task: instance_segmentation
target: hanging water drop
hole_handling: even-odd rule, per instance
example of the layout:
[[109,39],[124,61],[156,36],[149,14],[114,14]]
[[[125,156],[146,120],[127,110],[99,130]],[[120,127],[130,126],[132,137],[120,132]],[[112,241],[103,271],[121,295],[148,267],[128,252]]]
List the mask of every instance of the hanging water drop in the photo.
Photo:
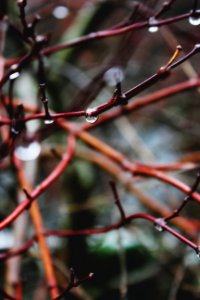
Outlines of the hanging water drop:
[[196,251],[197,258],[200,259],[200,247],[199,245]]
[[45,119],[44,122],[44,124],[49,125],[49,124],[53,124],[54,122],[55,121],[51,118],[47,119]]
[[154,225],[156,230],[160,232],[164,231],[163,230],[163,226],[167,224],[166,223],[164,219],[160,218],[159,218],[155,220]]
[[9,77],[10,80],[14,80],[20,76],[20,73],[19,72],[16,72],[12,73]]
[[195,11],[197,12],[193,15],[189,17],[189,23],[194,26],[196,26],[200,25],[200,11]]
[[94,115],[94,114],[96,111],[96,109],[88,108],[86,111],[85,117],[87,122],[92,124],[96,122],[98,119],[98,115]]
[[104,78],[104,80],[107,84],[109,86],[115,86],[119,83],[122,82],[124,78],[124,74],[122,69],[121,68],[116,66],[117,67],[113,67],[106,71],[103,78]]
[[157,26],[150,26],[148,29],[149,32],[154,33],[158,31],[159,29],[159,27]]
[[159,29],[159,27],[157,25],[157,21],[154,17],[150,17],[149,20],[149,24],[148,31],[152,33],[154,33],[158,31]]
[[20,76],[19,69],[18,71],[19,65],[17,64],[13,64],[10,69],[12,69],[10,70],[14,72],[10,74],[9,78],[10,80],[14,80]]
[[34,141],[35,142],[29,143],[31,144],[22,145],[18,146],[15,150],[15,154],[19,160],[28,161],[36,159],[39,155],[41,151],[41,147],[39,143]]
[[17,135],[18,135],[20,131],[18,130],[13,126],[12,125],[11,130],[12,134]]

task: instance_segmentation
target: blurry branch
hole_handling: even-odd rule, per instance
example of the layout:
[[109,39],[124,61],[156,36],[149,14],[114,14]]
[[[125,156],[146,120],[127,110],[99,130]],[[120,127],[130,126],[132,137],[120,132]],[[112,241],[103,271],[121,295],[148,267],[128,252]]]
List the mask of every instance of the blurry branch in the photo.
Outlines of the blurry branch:
[[[165,205],[155,201],[154,199],[149,196],[145,195],[145,193],[135,186],[133,179],[126,174],[118,165],[114,163],[109,160],[103,155],[97,152],[91,151],[87,151],[78,153],[78,155],[93,162],[97,164],[108,172],[126,187],[133,195],[137,197],[142,204],[150,210],[155,213],[162,216],[164,220],[166,215],[169,215],[170,211]],[[184,218],[172,219],[172,223],[192,237],[194,238],[197,235],[198,231],[193,223]],[[104,228],[74,231],[72,230],[64,231],[64,236],[83,235],[96,234],[100,234],[118,228],[120,223],[118,223],[113,226],[111,226]],[[36,238],[29,241],[20,249],[14,251],[12,250],[0,255],[0,259],[5,259],[14,255],[18,255],[29,249],[32,245]],[[54,231],[46,231],[45,234],[49,235],[54,234]],[[59,231],[59,236],[62,236],[62,231]],[[117,203],[120,203],[117,195]],[[123,214],[123,220],[124,218],[124,212]]]
[[178,265],[175,271],[174,279],[173,280],[170,291],[168,300],[176,300],[177,298],[177,294],[184,277],[185,273],[185,269],[184,262],[183,260],[180,265]]
[[[21,271],[22,256],[18,256],[8,260],[7,263],[6,283],[5,285],[10,295],[14,296],[18,299],[16,300],[21,300],[22,298],[21,292],[22,288],[21,275],[20,277]],[[26,213],[20,215],[14,223],[13,225],[14,239],[14,245],[11,250],[7,251],[13,253],[17,253],[18,249],[19,248],[23,247],[24,241],[26,236],[26,232],[28,221],[28,217]],[[18,204],[24,198],[24,194],[22,192],[19,187],[18,194]]]
[[0,293],[2,294],[5,299],[12,300],[19,300],[15,298],[10,295],[1,288],[0,289]]
[[[171,176],[167,175],[163,172],[155,169],[149,166],[131,162],[121,153],[102,141],[101,141],[87,132],[85,131],[81,131],[83,132],[78,133],[79,138],[92,147],[97,150],[104,154],[111,159],[119,164],[125,170],[129,172],[134,175],[141,175],[146,177],[146,176],[155,178],[168,184],[171,185],[185,193],[187,193],[191,190],[188,186],[177,179],[171,177]],[[200,195],[196,192],[192,195],[195,200],[195,201],[200,202]]]
[[161,10],[159,10],[154,14],[153,18],[157,19],[158,18],[164,13],[171,8],[171,7],[176,0],[170,0],[168,1],[164,1],[160,9]]
[[[50,292],[51,298],[52,299],[58,295],[59,293],[58,286],[53,267],[51,255],[45,238],[43,234],[44,230],[44,227],[42,217],[39,206],[35,200],[31,205],[29,210],[36,235],[42,262],[43,262],[43,266],[45,273],[46,278],[46,282]],[[21,188],[25,187],[29,190],[29,194],[31,190],[31,185],[27,178],[22,165],[19,160],[17,161],[15,157],[15,162],[17,177],[18,177],[19,185]],[[30,197],[27,191],[25,189],[25,192],[26,196]]]
[[[73,157],[75,149],[75,139],[73,135],[72,135],[70,136],[69,137],[69,141],[67,149],[65,154],[63,155],[62,159],[59,163],[47,177],[37,186],[35,188],[32,192],[27,194],[28,197],[20,204],[16,207],[14,211],[7,216],[4,220],[0,222],[0,228],[1,230],[6,227],[16,219],[24,210],[29,208],[31,204],[34,200],[36,198],[48,188],[64,171],[65,169],[68,165]],[[26,191],[26,187],[24,187],[25,189]]]

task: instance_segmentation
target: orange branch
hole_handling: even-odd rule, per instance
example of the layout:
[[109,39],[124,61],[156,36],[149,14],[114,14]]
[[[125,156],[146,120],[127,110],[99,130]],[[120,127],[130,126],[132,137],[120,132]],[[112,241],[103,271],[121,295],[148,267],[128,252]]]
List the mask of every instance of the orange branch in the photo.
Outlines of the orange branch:
[[[30,209],[30,213],[32,221],[35,231],[40,251],[41,260],[42,260],[46,278],[48,287],[50,291],[51,297],[51,299],[53,299],[59,295],[58,285],[57,283],[52,261],[51,255],[47,244],[46,239],[43,233],[45,230],[43,223],[42,217],[38,203],[35,200],[31,205]],[[15,157],[15,161],[18,161],[15,164],[17,172],[18,181],[21,188],[26,187],[30,192],[32,189],[30,182],[28,181],[22,165],[19,160]]]

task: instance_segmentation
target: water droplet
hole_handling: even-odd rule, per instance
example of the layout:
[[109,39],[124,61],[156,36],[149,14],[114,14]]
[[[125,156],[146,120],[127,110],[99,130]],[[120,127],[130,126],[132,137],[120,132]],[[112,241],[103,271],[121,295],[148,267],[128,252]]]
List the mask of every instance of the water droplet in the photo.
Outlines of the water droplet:
[[17,70],[19,66],[18,64],[14,64],[9,68],[13,71],[17,71]]
[[15,154],[19,160],[28,161],[36,159],[39,155],[41,151],[41,147],[39,143],[37,142],[33,142],[27,145],[22,145],[18,146],[15,150]]
[[152,18],[149,18],[149,26],[148,31],[152,33],[154,33],[158,31],[159,29],[159,27],[157,25],[157,21],[154,17],[150,17]]
[[158,31],[159,29],[159,27],[157,26],[150,26],[148,29],[149,32],[154,33]]
[[154,225],[157,231],[162,232],[163,230],[163,225],[166,225],[166,223],[164,219],[160,218],[158,218],[157,220],[156,218]]
[[123,81],[124,77],[124,75],[123,70],[119,67],[115,66],[117,67],[113,67],[106,71],[104,75],[104,80],[107,84],[109,86],[115,86],[119,83]]
[[196,26],[200,25],[200,14],[199,16],[200,11],[197,11],[195,14],[189,17],[189,23],[194,26]]
[[18,135],[19,133],[19,132],[15,127],[11,127],[11,131],[14,135]]
[[10,80],[14,80],[20,76],[20,73],[19,72],[16,72],[12,73],[9,77]]
[[199,245],[196,251],[197,258],[200,259],[200,247]]
[[36,38],[36,42],[39,43],[45,42],[47,39],[48,38],[44,35],[37,35]]
[[195,44],[195,48],[196,50],[200,50],[200,44]]
[[93,115],[96,111],[95,107],[94,109],[92,108],[88,108],[86,111],[85,117],[87,122],[93,124],[91,123],[95,123],[98,119],[98,115]]
[[65,6],[59,6],[55,7],[52,13],[54,17],[58,19],[62,19],[66,18],[69,14],[69,9]]
[[91,272],[91,274],[90,272],[88,276],[90,280],[92,278],[94,277],[94,273]]
[[44,124],[49,125],[49,124],[53,124],[54,122],[55,121],[51,118],[47,119],[45,119],[44,122]]

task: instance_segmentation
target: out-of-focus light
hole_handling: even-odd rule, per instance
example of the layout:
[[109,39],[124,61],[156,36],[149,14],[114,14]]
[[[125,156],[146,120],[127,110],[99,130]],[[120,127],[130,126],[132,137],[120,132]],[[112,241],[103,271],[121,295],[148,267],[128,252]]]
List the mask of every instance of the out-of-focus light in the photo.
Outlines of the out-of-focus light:
[[16,73],[12,73],[9,77],[10,80],[13,80],[19,77],[20,75],[20,73],[18,72],[14,72]]
[[119,83],[123,81],[124,77],[124,75],[123,70],[119,67],[113,67],[111,68],[105,72],[104,76],[104,80],[107,84],[109,86],[115,86]]
[[5,230],[0,232],[0,250],[8,249],[13,247],[14,245],[14,238],[12,232],[9,230]]
[[18,159],[25,161],[30,161],[36,159],[39,155],[41,151],[41,147],[39,143],[37,142],[33,142],[27,145],[22,145],[18,146],[15,150],[15,155],[16,155]]
[[66,18],[69,14],[69,9],[65,6],[58,6],[54,8],[52,13],[54,17],[58,19],[62,19]]
[[189,23],[194,26],[196,26],[200,25],[200,17],[198,16],[199,17],[194,16],[190,16],[189,19]]
[[157,26],[157,21],[154,17],[150,17],[149,20],[149,24],[148,31],[152,33],[154,33],[158,31],[159,29],[158,25],[157,27],[156,24]]
[[150,26],[148,29],[149,32],[154,33],[158,31],[159,29],[159,27],[157,26]]
[[46,119],[44,120],[44,124],[49,125],[49,124],[53,124],[54,122],[54,120],[50,118],[51,119]]

